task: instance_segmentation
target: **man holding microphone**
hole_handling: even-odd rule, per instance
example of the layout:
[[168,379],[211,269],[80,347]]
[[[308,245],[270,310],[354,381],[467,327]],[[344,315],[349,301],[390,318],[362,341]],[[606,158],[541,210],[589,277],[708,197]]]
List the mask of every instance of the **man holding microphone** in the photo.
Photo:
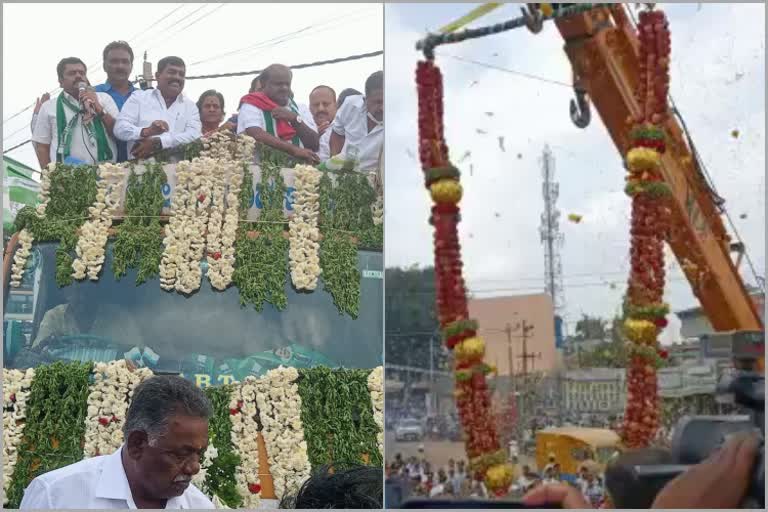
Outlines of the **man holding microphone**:
[[74,165],[86,164],[91,165],[107,161],[114,162],[117,154],[113,131],[118,112],[117,106],[109,95],[95,92],[88,84],[86,66],[80,58],[70,57],[61,60],[57,66],[57,74],[62,91],[57,98],[47,100],[40,109],[33,133],[32,139],[41,169],[53,161]]

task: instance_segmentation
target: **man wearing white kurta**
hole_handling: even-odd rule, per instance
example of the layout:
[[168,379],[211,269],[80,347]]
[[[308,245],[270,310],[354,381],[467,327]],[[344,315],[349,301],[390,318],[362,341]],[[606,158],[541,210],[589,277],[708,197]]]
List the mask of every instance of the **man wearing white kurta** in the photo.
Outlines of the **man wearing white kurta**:
[[[291,90],[292,72],[288,67],[278,64],[273,64],[266,68],[259,77],[262,88],[243,97],[238,115],[237,134],[246,133],[259,142],[282,152],[299,161],[315,164],[320,162],[317,153],[319,146],[319,138],[316,125],[309,109],[306,105],[293,102]],[[259,163],[258,148],[254,156],[254,162]]]
[[120,111],[115,127],[115,137],[128,143],[128,154],[135,158],[147,158],[162,149],[166,149],[193,142],[202,136],[202,126],[196,102],[187,97],[182,93],[184,86],[186,69],[183,60],[177,57],[165,57],[158,62],[157,81],[157,89],[134,92]]
[[200,458],[208,446],[208,419],[212,413],[211,405],[204,393],[190,382],[178,376],[152,376],[135,388],[126,417],[122,419],[124,443],[115,453],[90,458],[38,476],[26,488],[20,509],[214,509],[213,503],[191,483],[192,477],[200,471]]
[[359,171],[371,171],[380,170],[383,149],[384,135],[383,72],[379,71],[371,75],[366,82],[365,97],[357,95],[347,97],[343,104],[339,109],[333,122],[330,143],[331,156],[342,154],[349,159],[356,159],[359,163]]
[[79,58],[70,57],[60,60],[57,70],[62,91],[58,97],[47,100],[40,108],[33,129],[32,139],[41,169],[52,162],[92,165],[103,161],[115,161],[117,154],[116,146],[113,136],[113,128],[119,111],[111,97],[105,93],[97,93],[91,90],[79,91],[87,84],[86,67]]

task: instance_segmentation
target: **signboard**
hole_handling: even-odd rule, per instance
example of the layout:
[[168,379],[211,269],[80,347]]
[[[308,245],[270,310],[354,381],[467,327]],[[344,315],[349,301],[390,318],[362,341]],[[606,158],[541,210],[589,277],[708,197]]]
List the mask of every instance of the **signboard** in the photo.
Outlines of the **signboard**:
[[[176,169],[179,164],[172,163],[162,165],[167,177],[167,182],[162,188],[163,195],[165,200],[163,210],[163,214],[170,214],[171,201],[177,182],[176,173]],[[261,180],[261,170],[260,166],[251,164],[250,169],[253,179],[253,183],[254,189],[248,214],[249,220],[256,220],[263,205],[257,186]],[[290,168],[282,168],[281,173],[285,187],[285,197],[283,207],[285,215],[290,215],[293,210],[293,197],[295,180],[294,179],[294,170]],[[366,173],[372,186],[375,185],[376,177],[376,173]],[[331,181],[335,181],[336,175],[332,173],[328,173]],[[140,167],[137,166],[134,172],[140,171]],[[121,214],[118,209],[118,216]]]

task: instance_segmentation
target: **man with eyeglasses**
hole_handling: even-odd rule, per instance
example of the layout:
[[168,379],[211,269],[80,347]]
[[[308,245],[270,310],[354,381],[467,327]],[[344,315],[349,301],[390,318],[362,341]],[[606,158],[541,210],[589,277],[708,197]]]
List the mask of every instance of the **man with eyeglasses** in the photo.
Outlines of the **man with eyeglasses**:
[[144,381],[135,388],[132,400],[123,423],[124,444],[113,454],[93,457],[39,476],[32,481],[25,491],[21,509],[192,509],[214,509],[213,503],[191,483],[192,477],[200,471],[200,461],[208,446],[208,421],[212,413],[211,404],[203,392],[188,381],[178,376],[154,376]]

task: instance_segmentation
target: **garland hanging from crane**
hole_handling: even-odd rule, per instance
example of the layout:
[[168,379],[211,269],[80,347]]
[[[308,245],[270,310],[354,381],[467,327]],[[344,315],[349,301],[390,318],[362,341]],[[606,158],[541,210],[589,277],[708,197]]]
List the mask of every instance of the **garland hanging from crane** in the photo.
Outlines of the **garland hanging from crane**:
[[486,343],[477,335],[478,323],[469,317],[457,228],[460,216],[458,203],[462,196],[459,170],[449,162],[448,149],[443,137],[442,75],[432,59],[418,62],[416,74],[419,104],[419,152],[426,185],[434,202],[430,222],[434,227],[435,280],[438,316],[446,346],[454,353],[456,402],[466,441],[466,450],[471,470],[477,479],[483,479],[490,490],[498,495],[505,495],[513,478],[512,467],[506,463],[507,455],[500,445],[494,422],[486,376],[493,369],[483,361]]
[[621,436],[626,446],[633,448],[646,447],[652,441],[659,426],[659,404],[657,372],[667,354],[659,348],[658,336],[667,324],[668,305],[663,303],[665,280],[663,244],[669,230],[668,220],[671,213],[668,202],[671,191],[661,176],[661,156],[665,151],[664,133],[661,126],[668,116],[669,63],[671,42],[667,19],[663,11],[648,10],[640,13],[638,31],[640,43],[639,64],[639,81],[635,97],[640,108],[631,133],[632,147],[625,157],[628,171],[626,192],[632,198],[630,255],[631,265],[626,303],[625,332],[629,341],[628,396]]

